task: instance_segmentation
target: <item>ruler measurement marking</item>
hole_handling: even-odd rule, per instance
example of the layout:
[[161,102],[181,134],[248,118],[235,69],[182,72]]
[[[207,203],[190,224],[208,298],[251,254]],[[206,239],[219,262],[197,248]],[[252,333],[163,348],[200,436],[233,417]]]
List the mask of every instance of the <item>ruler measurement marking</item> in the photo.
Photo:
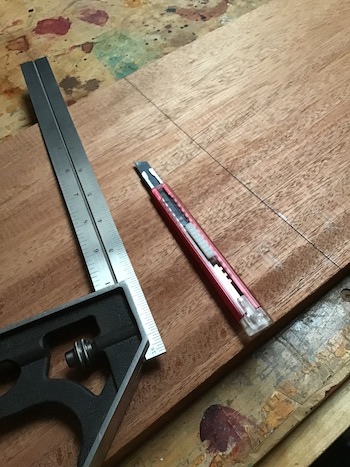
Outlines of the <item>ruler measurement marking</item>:
[[100,290],[111,284],[122,281],[126,281],[141,320],[149,339],[150,345],[146,355],[146,359],[162,354],[165,350],[164,345],[133,268],[98,183],[57,85],[49,65],[46,59],[41,59],[24,64],[22,68],[35,109],[40,109],[41,118],[38,117],[44,140],[76,234],[93,286],[95,290]]

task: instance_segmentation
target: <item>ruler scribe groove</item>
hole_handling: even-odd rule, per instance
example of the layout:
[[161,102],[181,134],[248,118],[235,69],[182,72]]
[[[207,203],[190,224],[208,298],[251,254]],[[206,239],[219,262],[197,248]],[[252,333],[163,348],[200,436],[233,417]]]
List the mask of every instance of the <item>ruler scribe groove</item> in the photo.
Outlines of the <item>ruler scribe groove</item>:
[[31,94],[31,99],[37,115],[43,138],[75,231],[94,289],[99,290],[122,281],[126,282],[149,340],[150,346],[146,354],[146,360],[155,357],[165,352],[164,345],[136,275],[97,180],[61,94],[49,64],[45,57],[32,62],[28,62],[21,65],[27,86]]

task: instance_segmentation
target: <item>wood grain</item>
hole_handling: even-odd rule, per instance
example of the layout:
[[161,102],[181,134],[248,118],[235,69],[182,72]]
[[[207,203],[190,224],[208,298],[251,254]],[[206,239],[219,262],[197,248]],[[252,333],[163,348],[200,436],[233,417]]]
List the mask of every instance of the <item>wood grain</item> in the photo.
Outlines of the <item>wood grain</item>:
[[[340,266],[348,265],[350,229],[348,203],[350,192],[349,132],[350,64],[349,55],[350,1],[329,0],[318,3],[313,0],[281,1],[272,2],[239,19],[233,24],[221,29],[137,72],[128,78],[138,89],[224,167],[306,238]],[[155,82],[150,76],[160,76]]]
[[[248,343],[237,328],[228,320],[166,228],[153,207],[132,166],[134,159],[147,159],[170,184],[251,288],[275,321],[286,322],[295,315],[295,308],[336,273],[338,268],[227,170],[208,153],[127,82],[122,81],[78,103],[71,108],[72,115],[160,330],[168,351],[157,363],[146,368],[132,403],[108,456],[109,460],[115,459],[151,427],[164,420],[170,411],[229,361],[235,361],[257,345],[257,341]],[[40,136],[39,129],[35,126],[5,141],[0,146],[1,225],[0,250],[2,273],[0,280],[0,322],[1,326],[85,294],[88,290],[88,281]],[[1,454],[4,465],[73,465],[76,447],[69,433],[50,424],[33,424],[30,434],[22,438],[17,431],[2,435]],[[252,20],[252,29],[263,30],[269,25],[269,14],[276,13],[277,4],[271,4],[271,12],[262,7],[261,17],[256,13]],[[283,29],[292,17],[283,11],[275,26]],[[162,94],[163,73],[157,69],[152,78]],[[165,77],[171,65],[175,71],[179,63],[174,53],[174,63],[163,61]],[[185,84],[179,78],[177,94],[187,101]],[[264,64],[258,52],[251,48],[251,60]],[[311,19],[305,27],[311,36],[316,36]],[[209,115],[211,100],[206,98],[198,108],[203,113],[206,101]],[[245,21],[237,23],[236,36],[244,32]],[[222,111],[231,103],[227,96],[221,101]],[[207,60],[215,59],[218,53],[212,54],[209,47]],[[231,39],[232,31],[230,27],[226,30],[226,41]],[[216,124],[214,119],[208,135],[215,133]],[[232,153],[236,144],[228,140]],[[275,170],[276,184],[281,175]],[[297,61],[297,50],[290,56]],[[283,153],[280,158],[281,167],[285,161]],[[254,40],[259,43],[261,38],[258,33]],[[193,106],[195,119],[198,107]],[[203,54],[207,44],[202,41]]]

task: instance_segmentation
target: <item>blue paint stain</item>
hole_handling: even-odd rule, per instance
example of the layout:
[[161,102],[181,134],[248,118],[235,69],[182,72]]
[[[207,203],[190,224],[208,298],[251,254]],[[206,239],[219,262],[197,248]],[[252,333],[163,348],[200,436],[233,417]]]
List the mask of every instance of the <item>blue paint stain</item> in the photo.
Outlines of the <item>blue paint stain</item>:
[[161,57],[163,54],[160,47],[155,48],[154,46],[150,47],[143,37],[131,37],[125,34],[118,32],[109,32],[99,36],[99,40],[94,45],[92,52],[107,68],[117,79],[121,79],[131,74],[141,67],[154,60]]

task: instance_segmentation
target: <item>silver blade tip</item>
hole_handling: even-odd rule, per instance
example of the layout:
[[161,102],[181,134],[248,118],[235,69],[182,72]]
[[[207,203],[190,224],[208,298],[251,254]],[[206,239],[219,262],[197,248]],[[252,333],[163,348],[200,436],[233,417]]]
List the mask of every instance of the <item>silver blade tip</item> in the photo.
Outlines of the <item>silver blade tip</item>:
[[147,172],[151,167],[150,166],[146,161],[135,161],[134,164],[135,168],[140,174],[145,171]]

